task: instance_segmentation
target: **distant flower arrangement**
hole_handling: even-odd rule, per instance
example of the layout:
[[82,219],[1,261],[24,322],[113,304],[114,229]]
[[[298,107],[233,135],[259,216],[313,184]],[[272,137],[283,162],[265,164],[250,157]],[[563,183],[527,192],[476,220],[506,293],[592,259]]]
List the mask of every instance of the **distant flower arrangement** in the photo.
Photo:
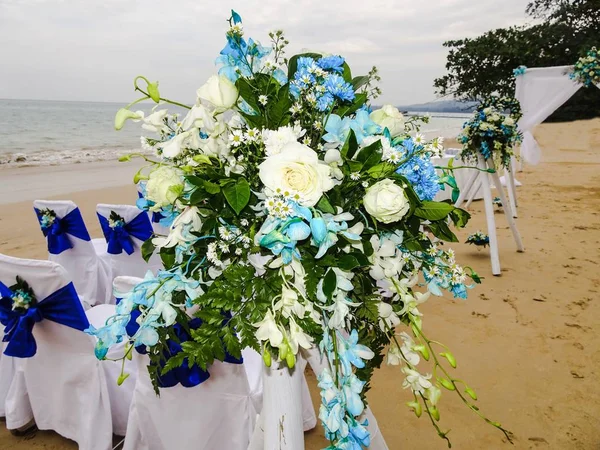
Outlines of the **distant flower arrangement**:
[[475,233],[469,235],[465,243],[473,245],[480,247],[485,247],[489,246],[489,236],[486,234],[480,231],[476,231]]
[[600,84],[600,56],[595,46],[593,47],[587,52],[586,56],[580,57],[574,66],[573,72],[570,74],[570,78],[575,80],[587,87]]
[[463,125],[463,130],[458,138],[463,146],[461,158],[475,165],[479,154],[486,159],[492,159],[497,167],[509,167],[514,145],[520,143],[523,136],[516,125],[522,115],[519,102],[515,98],[491,96],[480,103],[470,120]]
[[[207,371],[213,361],[240,358],[242,349],[250,346],[261,353],[267,367],[293,368],[301,350],[317,347],[330,365],[319,377],[322,403],[319,413],[332,449],[358,449],[369,446],[370,439],[364,419],[364,388],[387,352],[388,364],[401,366],[404,387],[412,391],[410,406],[417,416],[426,413],[440,436],[448,441],[447,432],[440,430],[438,403],[443,389],[456,392],[462,401],[482,418],[473,390],[450,373],[457,363],[446,347],[426,337],[422,327],[423,317],[418,308],[431,296],[449,291],[457,298],[466,298],[467,289],[480,280],[476,273],[457,264],[451,250],[442,248],[441,241],[459,242],[449,226],[465,227],[470,214],[449,204],[432,201],[441,183],[430,160],[443,150],[441,138],[429,141],[415,131],[416,119],[407,119],[390,104],[372,112],[368,102],[379,94],[376,69],[364,76],[353,76],[343,56],[307,53],[284,58],[287,41],[281,31],[269,33],[273,44],[267,47],[244,37],[241,17],[232,11],[226,44],[217,60],[220,68],[198,91],[192,107],[160,97],[157,83],[146,81],[143,97],[118,111],[114,125],[119,130],[127,120],[142,122],[142,127],[157,134],[154,138],[143,138],[144,145],[155,150],[157,160],[145,157],[153,166],[147,175],[139,171],[134,181],[142,182],[140,207],[156,213],[170,211],[172,222],[168,236],[149,239],[142,248],[145,258],[158,251],[166,269],[150,276],[129,292],[119,293],[118,314],[100,329],[87,330],[98,338],[96,353],[102,360],[111,346],[126,340],[128,355],[135,348],[145,349],[150,359],[149,372],[156,388],[166,385],[163,378],[182,367]],[[182,119],[162,108],[147,116],[128,108],[150,98],[157,103],[171,103],[190,110]],[[169,336],[179,336],[178,328],[194,329],[174,354]],[[431,361],[434,376],[421,372],[417,366],[422,359]],[[486,421],[506,433],[497,422]],[[194,319],[186,314],[192,306]],[[404,324],[406,333],[395,330]]]
[[513,70],[513,74],[515,77],[520,76],[525,74],[527,70],[527,67],[523,65],[520,66]]

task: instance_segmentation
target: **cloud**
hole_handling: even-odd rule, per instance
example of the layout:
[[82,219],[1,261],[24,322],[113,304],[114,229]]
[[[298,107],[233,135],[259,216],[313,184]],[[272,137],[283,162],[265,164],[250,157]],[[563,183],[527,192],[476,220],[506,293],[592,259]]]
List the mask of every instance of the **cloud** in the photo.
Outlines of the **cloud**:
[[235,0],[230,3],[184,0],[169,2],[162,0],[0,0],[0,54],[2,58],[0,73],[0,98],[28,98],[105,101],[126,101],[135,97],[130,80],[141,73],[154,80],[160,80],[162,92],[175,99],[191,102],[197,87],[214,72],[214,60],[223,46],[229,7],[236,9],[244,17],[245,34],[266,43],[268,30],[284,29],[290,42],[289,54],[305,48],[317,49],[346,56],[355,74],[364,73],[374,65],[378,66],[382,77],[383,101],[398,104],[433,100],[433,78],[444,74],[445,52],[442,41],[476,35],[490,29],[524,22],[527,0],[478,0],[370,0],[327,1],[323,0]]

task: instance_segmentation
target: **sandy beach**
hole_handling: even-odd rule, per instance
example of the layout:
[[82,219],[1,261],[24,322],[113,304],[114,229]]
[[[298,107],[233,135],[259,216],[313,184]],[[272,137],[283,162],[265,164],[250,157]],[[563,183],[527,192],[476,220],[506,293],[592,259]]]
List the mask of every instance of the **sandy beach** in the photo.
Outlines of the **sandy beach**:
[[[453,245],[459,264],[472,267],[484,278],[483,284],[471,290],[467,301],[433,297],[423,308],[425,333],[450,347],[459,363],[455,373],[477,392],[481,411],[513,432],[515,444],[512,448],[501,433],[485,423],[465,407],[453,393],[445,391],[441,401],[441,428],[453,430],[449,435],[455,449],[521,449],[600,450],[600,339],[597,332],[600,321],[600,130],[600,120],[540,125],[534,133],[543,151],[542,164],[526,167],[516,176],[524,185],[518,189],[519,203],[518,225],[526,248],[525,253],[518,254],[502,213],[496,215],[503,275],[492,277],[488,252],[462,243]],[[0,253],[27,258],[47,258],[45,243],[32,209],[31,201],[36,198],[71,199],[79,205],[92,237],[102,237],[94,209],[97,203],[134,203],[137,196],[131,180],[138,167],[135,163],[104,162],[66,166],[0,169]],[[426,417],[416,418],[405,405],[411,395],[401,387],[403,377],[398,368],[384,366],[375,374],[368,400],[390,449],[443,449],[447,446],[436,434]],[[52,432],[39,432],[32,439],[14,438],[0,423],[0,449],[76,449],[76,445]],[[467,228],[458,233],[463,243],[467,235],[477,230],[486,231],[482,201],[471,206],[473,217]],[[327,446],[320,427],[306,434],[306,449],[314,450]],[[319,400],[314,374],[307,372],[316,408]]]

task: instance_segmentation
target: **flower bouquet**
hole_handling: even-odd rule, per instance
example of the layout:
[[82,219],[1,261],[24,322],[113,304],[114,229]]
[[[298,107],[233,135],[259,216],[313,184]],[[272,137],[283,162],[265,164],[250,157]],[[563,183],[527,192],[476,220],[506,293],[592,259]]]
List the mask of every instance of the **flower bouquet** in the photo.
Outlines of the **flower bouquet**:
[[478,154],[482,155],[486,159],[492,159],[496,167],[510,168],[510,161],[513,154],[513,146],[522,141],[522,133],[518,130],[517,123],[522,116],[519,101],[513,98],[492,96],[481,102],[474,112],[472,118],[463,125],[463,130],[458,138],[463,147],[461,154],[462,159],[476,165]]
[[579,82],[586,87],[600,84],[600,59],[596,47],[593,47],[587,52],[586,56],[580,57],[574,66],[573,70],[570,74],[570,78]]
[[485,247],[489,246],[489,236],[486,234],[480,231],[476,231],[475,233],[470,234],[465,242],[465,243],[485,248]]
[[[168,235],[151,238],[142,246],[145,258],[158,251],[166,269],[149,276],[130,292],[120,292],[117,314],[103,328],[87,330],[98,338],[96,353],[102,359],[110,346],[126,340],[126,359],[135,348],[150,355],[149,372],[156,389],[169,384],[166,379],[182,366],[208,372],[214,360],[239,359],[243,348],[250,347],[261,353],[266,367],[294,368],[303,350],[318,348],[328,367],[318,377],[322,403],[319,413],[332,449],[361,449],[371,442],[363,415],[366,394],[373,371],[383,363],[387,347],[387,364],[397,365],[412,396],[408,405],[418,417],[426,413],[440,436],[448,441],[448,432],[440,429],[438,403],[443,389],[456,393],[468,407],[503,432],[502,426],[485,418],[475,404],[475,391],[450,373],[457,363],[448,348],[425,335],[420,304],[448,289],[457,298],[466,298],[467,289],[480,280],[474,271],[460,267],[442,241],[458,242],[450,226],[464,227],[470,214],[449,204],[432,201],[440,185],[429,157],[441,151],[440,141],[426,142],[421,135],[409,135],[415,124],[390,105],[371,112],[369,101],[378,94],[376,70],[365,76],[353,76],[343,56],[311,53],[285,57],[287,41],[281,31],[270,33],[270,47],[244,37],[241,17],[232,11],[226,36],[227,42],[216,62],[221,68],[197,92],[196,102],[189,106],[161,97],[157,84],[138,76],[135,87],[143,96],[117,113],[114,126],[121,128],[126,120],[136,121],[156,135],[142,140],[157,153],[156,160],[143,155],[149,166],[137,173],[134,181],[144,183],[145,208],[175,216]],[[133,104],[149,99],[187,109],[184,118],[160,108],[149,115],[130,109]],[[422,359],[432,363],[433,376],[418,369]],[[185,330],[185,341],[170,345]]]

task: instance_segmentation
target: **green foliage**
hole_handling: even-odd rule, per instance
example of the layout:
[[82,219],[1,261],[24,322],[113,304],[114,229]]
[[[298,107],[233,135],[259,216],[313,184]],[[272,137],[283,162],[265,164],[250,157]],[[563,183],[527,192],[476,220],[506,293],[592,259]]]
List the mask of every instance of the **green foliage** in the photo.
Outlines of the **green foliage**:
[[223,193],[228,203],[238,215],[248,203],[250,199],[250,187],[247,180],[241,177],[236,180],[226,184],[223,187]]
[[[598,43],[600,32],[600,0],[534,0],[527,6],[527,13],[544,21],[532,25],[508,27],[489,31],[478,37],[447,41],[443,45],[449,49],[446,67],[448,73],[433,82],[437,93],[443,96],[450,95],[463,99],[476,99],[488,96],[494,92],[509,96],[514,95],[515,82],[512,70],[521,65],[529,67],[541,67],[571,65],[586,51]],[[595,90],[586,90],[577,94],[564,108],[553,115],[554,119],[571,120],[577,118],[588,118],[600,115],[600,93]]]

